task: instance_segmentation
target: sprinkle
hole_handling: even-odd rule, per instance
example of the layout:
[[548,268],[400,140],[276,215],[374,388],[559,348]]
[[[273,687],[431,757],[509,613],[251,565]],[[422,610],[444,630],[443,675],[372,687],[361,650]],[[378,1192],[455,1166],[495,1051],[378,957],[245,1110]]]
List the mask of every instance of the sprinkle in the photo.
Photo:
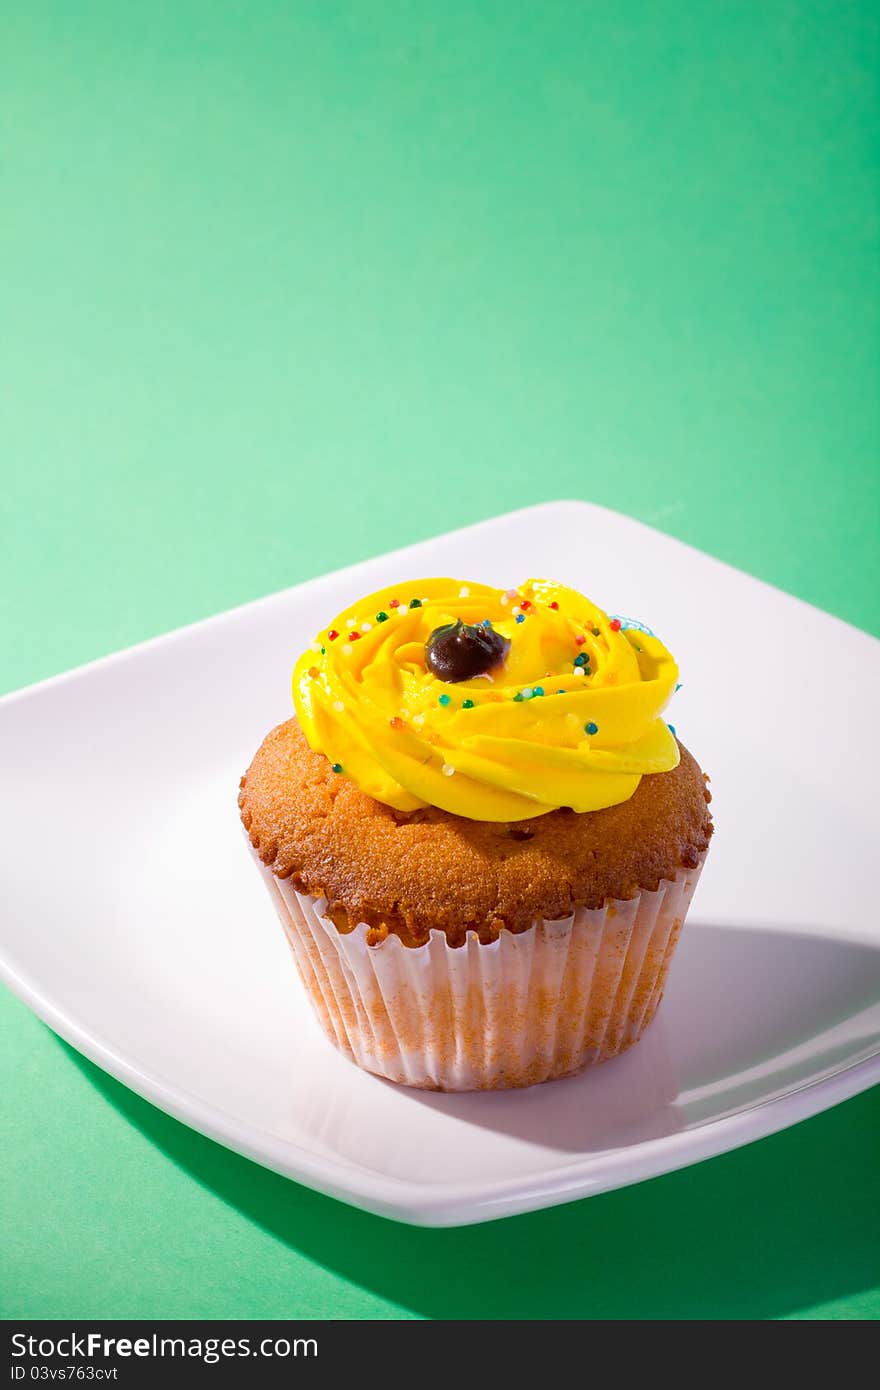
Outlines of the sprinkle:
[[524,700],[531,699],[535,693],[532,688],[527,687],[522,690],[522,696]]
[[513,702],[522,702],[524,697],[523,698],[523,694],[519,692],[513,696]]
[[441,770],[442,774],[447,777],[451,777],[455,772],[455,768],[447,763],[443,763]]
[[668,729],[675,737],[676,733],[676,728],[672,724],[668,724]]
[[462,709],[469,709],[474,707],[474,701],[471,699],[465,699],[462,704]]
[[504,606],[508,606],[509,602],[509,598],[507,594],[503,594],[500,598],[500,603]]
[[556,692],[557,694],[561,694],[566,693],[565,689],[563,688],[559,688]]
[[576,645],[580,646],[584,644],[586,638],[582,635],[578,635],[574,638]]
[[594,628],[591,630],[593,636],[597,637],[601,635],[599,628]]
[[394,716],[389,721],[390,726],[396,730],[405,730],[407,726],[404,720],[398,716]]
[[615,618],[610,621],[609,627],[610,626],[611,631],[618,632],[621,628],[621,620]]
[[381,624],[387,621],[389,616],[387,612],[381,611],[376,614],[376,622]]
[[677,683],[675,687],[675,692],[678,692],[682,687],[682,683]]
[[372,628],[372,624],[368,622],[364,622],[361,626],[361,631],[364,633],[369,632]]
[[449,705],[451,701],[451,697],[445,693],[439,696],[438,702],[441,706],[445,707]]
[[487,618],[483,620],[481,625],[486,629],[491,628],[492,624],[491,625],[491,620]]
[[331,629],[328,633],[328,641],[334,641],[338,638],[339,634],[337,630]]
[[409,606],[411,609],[420,608],[422,605],[422,599],[415,598],[410,600]]
[[516,617],[516,621],[519,625],[525,621],[525,614],[520,612]]
[[466,586],[462,586],[459,591],[459,598],[466,598],[470,596],[470,588]]
[[517,590],[513,589],[507,589],[504,596],[510,600],[517,598]]
[[361,634],[356,630],[350,630],[348,634],[349,640],[353,642],[360,639]]
[[347,656],[351,654],[353,649],[351,643],[346,643],[342,649],[343,655]]
[[585,726],[585,732],[589,735],[595,735],[598,731],[598,727],[596,723],[590,720]]
[[542,686],[535,686],[533,692],[533,696],[538,697],[543,696],[545,692]]
[[321,646],[320,650],[320,654],[326,654],[326,647]]
[[319,669],[315,666],[309,667],[308,675],[313,679],[317,679],[320,674]]
[[588,665],[588,658],[585,653],[581,653],[575,658],[574,665],[580,667]]
[[336,700],[333,705],[334,710],[337,712],[343,712],[345,707],[343,701],[339,700]]
[[522,610],[521,605],[515,605],[512,611],[513,611],[514,615],[518,615]]
[[572,674],[575,676],[585,676],[584,668],[578,666],[574,666]]
[[520,605],[523,610],[528,610],[532,606],[530,601],[526,599],[522,599]]
[[559,605],[557,601],[551,601],[549,606],[552,610],[557,611],[559,610]]
[[341,763],[336,762],[331,765],[331,769],[335,774],[339,774],[343,772],[343,767]]
[[395,609],[399,608],[400,604],[399,599],[395,598],[389,601],[389,608]]

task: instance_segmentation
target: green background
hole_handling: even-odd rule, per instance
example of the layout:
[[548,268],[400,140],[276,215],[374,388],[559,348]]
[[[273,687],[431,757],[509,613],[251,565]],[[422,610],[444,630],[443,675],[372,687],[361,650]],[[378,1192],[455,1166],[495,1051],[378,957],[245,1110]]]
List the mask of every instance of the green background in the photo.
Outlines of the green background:
[[[700,2],[507,3],[396,0],[114,4],[8,0],[0,13],[2,331],[0,335],[0,689],[9,689],[358,558],[540,499],[581,496],[626,511],[878,634],[880,470],[877,8],[867,3]],[[2,1308],[10,1316],[851,1317],[880,1315],[880,1090],[747,1149],[625,1191],[480,1228],[442,1232],[407,1229],[348,1209],[258,1169],[170,1120],[84,1062],[7,995],[0,1010],[4,1102]]]

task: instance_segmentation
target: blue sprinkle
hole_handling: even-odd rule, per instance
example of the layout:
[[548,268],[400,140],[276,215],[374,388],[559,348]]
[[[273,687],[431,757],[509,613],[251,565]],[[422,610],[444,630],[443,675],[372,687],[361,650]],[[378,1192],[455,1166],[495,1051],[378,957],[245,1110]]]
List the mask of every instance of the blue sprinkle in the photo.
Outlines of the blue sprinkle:
[[525,620],[525,614],[521,613],[516,616],[516,620],[517,624],[522,624]]
[[485,628],[490,628],[492,624],[490,619],[483,620],[481,625]]
[[676,731],[675,726],[671,725],[673,724],[668,724],[668,728],[671,733],[675,736],[676,735]]
[[533,696],[538,697],[543,696],[545,692],[542,686],[535,686],[533,692]]
[[677,683],[675,687],[675,692],[678,692],[682,687],[682,683]]
[[561,694],[566,693],[565,688],[561,688],[556,691],[557,694]]
[[598,726],[595,722],[591,721],[585,725],[585,732],[589,735],[595,735],[598,731]]
[[338,774],[342,773],[343,769],[342,764],[338,762],[331,765],[331,769],[334,773]]
[[574,663],[575,666],[583,666],[587,665],[589,659],[586,654],[582,653],[575,658]]
[[451,701],[451,697],[447,694],[444,693],[439,697],[438,702],[441,706],[448,706]]

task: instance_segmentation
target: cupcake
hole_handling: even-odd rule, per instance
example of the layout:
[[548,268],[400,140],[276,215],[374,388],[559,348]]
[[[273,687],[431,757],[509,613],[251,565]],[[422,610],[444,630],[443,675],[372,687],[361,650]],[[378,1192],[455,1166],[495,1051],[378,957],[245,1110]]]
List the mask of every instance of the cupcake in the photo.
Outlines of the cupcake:
[[443,578],[401,584],[364,599],[333,619],[296,663],[292,682],[296,716],[269,732],[240,783],[239,808],[257,863],[277,909],[304,986],[328,1039],[362,1068],[401,1084],[450,1091],[520,1087],[567,1075],[620,1054],[637,1041],[655,1016],[712,831],[706,777],[661,715],[677,685],[678,666],[661,642],[642,625],[610,617],[573,589],[540,579],[507,591]]

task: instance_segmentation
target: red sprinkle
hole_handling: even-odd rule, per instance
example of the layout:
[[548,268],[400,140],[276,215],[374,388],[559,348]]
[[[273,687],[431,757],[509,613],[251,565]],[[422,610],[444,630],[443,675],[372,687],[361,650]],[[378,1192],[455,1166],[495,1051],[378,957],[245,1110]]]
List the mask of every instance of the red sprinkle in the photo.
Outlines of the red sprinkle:
[[621,624],[620,620],[615,618],[611,620],[609,625],[611,630],[615,632],[619,631],[621,628]]
[[339,635],[338,631],[334,629],[328,631],[328,640],[333,641],[337,639]]
[[586,638],[582,635],[578,635],[574,638],[576,645],[580,646],[584,644]]
[[550,601],[549,607],[553,610],[558,611],[559,605],[557,601]]
[[355,630],[351,630],[348,634],[349,641],[353,641],[360,640],[361,636],[361,633]]
[[389,605],[390,608],[395,609],[399,607],[400,603],[399,599],[393,598],[395,599],[390,600]]
[[531,606],[531,602],[525,598],[520,601],[520,606],[522,610],[528,610]]

